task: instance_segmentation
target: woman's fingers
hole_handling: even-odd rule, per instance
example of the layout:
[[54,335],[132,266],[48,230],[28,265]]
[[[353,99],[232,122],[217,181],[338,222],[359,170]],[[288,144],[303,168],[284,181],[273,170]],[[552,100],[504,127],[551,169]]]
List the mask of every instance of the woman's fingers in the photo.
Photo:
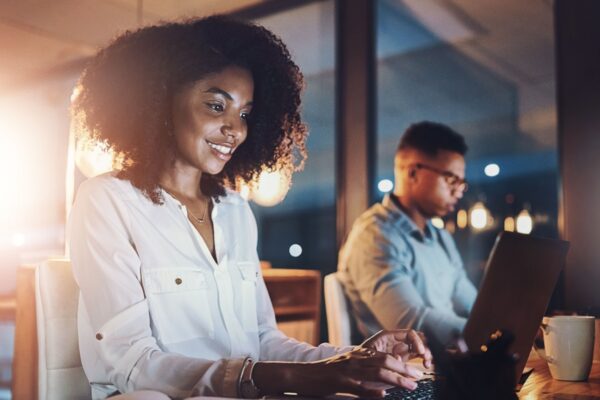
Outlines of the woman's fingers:
[[433,364],[433,357],[431,351],[427,345],[427,341],[426,337],[424,333],[419,331],[418,334],[426,346],[426,351],[424,355],[423,356],[423,363],[424,367],[428,369],[432,368]]
[[[404,332],[404,339],[396,341],[391,349],[391,353],[396,356],[400,355],[404,361],[410,358],[414,358],[416,356],[425,354],[427,350],[425,343],[422,336],[417,332],[413,330],[409,330]],[[399,339],[400,335],[395,335],[395,339]]]
[[385,390],[379,386],[373,384],[367,376],[365,370],[361,370],[355,370],[354,373],[361,371],[358,375],[360,375],[360,377],[351,378],[349,374],[342,376],[337,375],[338,379],[334,379],[328,383],[327,388],[323,391],[311,391],[307,394],[322,396],[323,395],[331,395],[337,393],[347,393],[356,395],[362,398],[380,398],[385,396]]
[[418,368],[404,362],[416,357],[423,357],[423,367],[432,368],[432,355],[426,344],[425,336],[420,332],[409,330],[382,331],[374,335],[365,342],[362,348],[353,351],[348,364],[350,375],[359,380],[379,382],[402,387],[413,390],[417,386],[414,380],[422,377],[422,371]]
[[392,371],[396,373],[401,374],[410,378],[418,379],[422,378],[423,374],[419,369],[404,362],[402,360],[385,353],[379,353],[374,359],[373,365],[382,367]]
[[433,358],[430,349],[426,345],[425,337],[423,333],[412,330],[407,334],[407,342],[409,345],[409,351],[411,358],[418,356],[423,358],[423,364],[425,368],[432,368],[432,360]]
[[401,329],[390,331],[381,331],[374,335],[363,343],[364,348],[370,348],[391,354],[402,359],[403,361],[407,361],[412,358],[419,357],[423,358],[423,364],[425,368],[432,368],[432,353],[426,345],[426,339],[423,333],[411,329],[405,330]]
[[413,390],[416,386],[414,379],[422,378],[423,374],[419,369],[413,366],[406,364],[401,360],[386,353],[378,352],[371,357],[356,360],[355,368],[352,375],[358,379],[375,382],[385,383],[391,385],[404,387]]
[[409,345],[410,353],[419,355],[423,355],[426,351],[426,347],[420,335],[414,330],[409,330],[407,337],[407,342]]
[[381,388],[372,387],[369,383],[362,380],[358,380],[354,379],[349,388],[347,392],[358,396],[362,398],[380,398],[385,396],[385,390]]
[[412,357],[411,352],[412,345],[411,347],[408,343],[402,342],[394,345],[391,354],[397,357],[400,356],[401,360],[406,362],[407,361]]
[[388,385],[404,387],[410,390],[414,390],[417,386],[416,382],[412,379],[397,372],[381,367],[370,367],[363,370],[363,374],[364,380],[363,385],[365,385],[365,382],[371,382],[371,384],[374,382],[383,383]]
[[307,394],[331,394],[331,392],[345,392],[357,395],[361,397],[381,397],[385,394],[381,384],[403,387],[413,391],[417,386],[414,380],[422,377],[422,372],[416,367],[406,364],[402,360],[391,355],[368,348],[357,348],[357,349],[336,357],[321,365],[322,371],[315,373],[318,377],[313,388],[307,388]]
[[423,356],[423,366],[427,369],[431,369],[433,366],[433,357],[430,350],[428,348]]

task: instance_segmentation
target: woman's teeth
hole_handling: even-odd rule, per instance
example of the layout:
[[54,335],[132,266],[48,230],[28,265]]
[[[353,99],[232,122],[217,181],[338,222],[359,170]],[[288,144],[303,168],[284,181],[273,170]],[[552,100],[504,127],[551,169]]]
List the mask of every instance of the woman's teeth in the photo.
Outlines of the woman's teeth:
[[232,154],[234,149],[233,147],[226,146],[222,145],[218,145],[210,142],[208,142],[209,146],[217,151],[222,154],[227,155]]

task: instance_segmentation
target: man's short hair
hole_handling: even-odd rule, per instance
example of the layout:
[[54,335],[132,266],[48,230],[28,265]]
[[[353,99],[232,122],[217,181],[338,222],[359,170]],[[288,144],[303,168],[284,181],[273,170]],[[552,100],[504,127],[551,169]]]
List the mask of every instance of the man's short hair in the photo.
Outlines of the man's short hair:
[[415,149],[429,156],[435,157],[439,150],[445,150],[452,151],[464,156],[468,149],[463,136],[453,130],[449,127],[445,125],[428,121],[423,121],[409,126],[404,133],[400,141],[397,152],[408,149]]

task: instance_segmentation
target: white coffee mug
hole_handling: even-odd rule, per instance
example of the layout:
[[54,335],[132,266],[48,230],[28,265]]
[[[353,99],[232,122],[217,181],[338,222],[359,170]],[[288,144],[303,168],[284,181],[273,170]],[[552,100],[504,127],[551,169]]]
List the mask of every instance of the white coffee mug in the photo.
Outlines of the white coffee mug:
[[554,379],[570,381],[582,381],[587,379],[591,369],[593,356],[595,332],[595,318],[591,316],[556,316],[552,317],[544,317],[542,324],[545,351],[540,354],[548,363],[550,373]]

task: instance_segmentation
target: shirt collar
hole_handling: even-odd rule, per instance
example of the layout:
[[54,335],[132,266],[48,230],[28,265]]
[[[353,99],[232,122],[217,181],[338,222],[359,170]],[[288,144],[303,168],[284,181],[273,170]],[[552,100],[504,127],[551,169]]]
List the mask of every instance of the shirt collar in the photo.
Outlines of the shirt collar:
[[409,235],[424,242],[429,242],[435,239],[434,234],[435,230],[430,220],[427,220],[423,234],[414,222],[400,207],[397,203],[397,199],[393,195],[388,193],[383,198],[382,204],[391,215],[395,225],[405,234]]

